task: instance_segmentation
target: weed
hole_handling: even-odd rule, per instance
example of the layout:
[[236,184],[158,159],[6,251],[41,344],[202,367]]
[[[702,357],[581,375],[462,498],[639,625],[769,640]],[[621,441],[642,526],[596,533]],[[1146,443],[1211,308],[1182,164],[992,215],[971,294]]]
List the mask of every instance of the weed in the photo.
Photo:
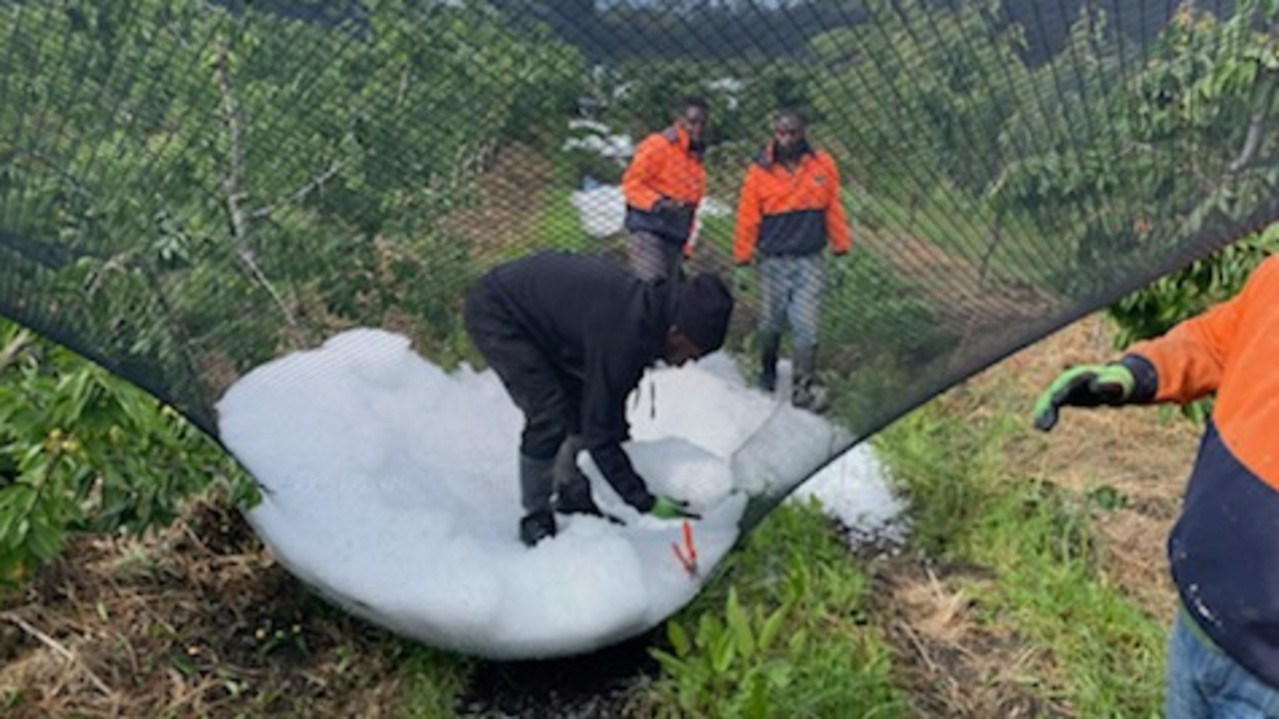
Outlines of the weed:
[[1122,503],[1122,495],[1103,487],[1083,496],[1061,489],[1041,478],[1027,477],[1002,454],[1011,441],[1025,434],[1024,419],[1003,408],[997,397],[966,387],[924,406],[880,435],[875,441],[911,500],[916,546],[929,555],[991,569],[994,581],[966,582],[963,589],[976,598],[981,622],[1007,630],[1047,656],[1048,668],[1034,677],[1031,688],[1045,700],[1072,707],[1080,716],[1156,716],[1159,707],[1162,669],[1162,618],[1149,617],[1124,596],[1103,573],[1094,523],[1098,513],[1112,511]]

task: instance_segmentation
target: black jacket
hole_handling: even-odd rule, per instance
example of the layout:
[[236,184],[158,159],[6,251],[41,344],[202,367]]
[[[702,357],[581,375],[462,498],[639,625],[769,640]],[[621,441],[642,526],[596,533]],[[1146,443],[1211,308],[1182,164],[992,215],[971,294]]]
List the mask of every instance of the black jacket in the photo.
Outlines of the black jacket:
[[568,388],[570,396],[581,396],[579,420],[584,443],[604,475],[624,499],[644,512],[653,501],[619,444],[630,436],[625,411],[626,397],[637,386],[646,368],[661,356],[673,314],[673,286],[664,281],[644,282],[620,265],[601,257],[546,251],[494,268],[481,282],[501,304],[523,335],[537,345],[548,361],[576,386]]

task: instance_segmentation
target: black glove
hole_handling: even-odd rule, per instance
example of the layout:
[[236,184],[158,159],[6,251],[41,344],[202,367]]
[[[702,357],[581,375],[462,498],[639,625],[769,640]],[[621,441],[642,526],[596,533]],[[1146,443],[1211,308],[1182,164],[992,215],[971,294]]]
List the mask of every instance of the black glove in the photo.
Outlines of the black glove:
[[684,202],[665,197],[662,197],[653,204],[652,211],[658,213],[681,213],[685,212],[689,209],[689,205]]
[[833,289],[838,290],[842,290],[848,282],[848,277],[851,272],[851,265],[846,252],[834,253],[831,260],[827,262],[828,285]]
[[1136,382],[1132,370],[1121,364],[1081,365],[1070,368],[1058,376],[1039,397],[1034,407],[1034,426],[1041,431],[1050,431],[1057,422],[1060,408],[1064,406],[1094,407],[1102,405],[1117,406],[1125,404],[1132,396]]

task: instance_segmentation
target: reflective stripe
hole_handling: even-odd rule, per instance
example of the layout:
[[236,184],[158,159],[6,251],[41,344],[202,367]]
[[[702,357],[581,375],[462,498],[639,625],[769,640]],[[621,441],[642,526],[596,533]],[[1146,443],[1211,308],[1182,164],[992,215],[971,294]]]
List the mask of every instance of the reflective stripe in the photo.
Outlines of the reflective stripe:
[[1190,611],[1186,606],[1184,602],[1179,600],[1178,605],[1183,624],[1186,628],[1189,634],[1203,647],[1218,653],[1224,653],[1212,640],[1205,632],[1192,615]]

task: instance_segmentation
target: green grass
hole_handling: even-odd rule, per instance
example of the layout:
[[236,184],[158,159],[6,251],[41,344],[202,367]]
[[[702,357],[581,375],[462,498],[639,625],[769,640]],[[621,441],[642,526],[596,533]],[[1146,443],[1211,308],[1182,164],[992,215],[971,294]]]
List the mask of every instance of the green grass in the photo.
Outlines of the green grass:
[[551,153],[552,165],[551,186],[547,192],[547,200],[538,216],[534,231],[535,235],[524,248],[512,248],[524,252],[529,247],[553,248],[581,252],[595,252],[619,246],[620,238],[595,238],[586,233],[581,225],[580,212],[571,202],[571,195],[577,187],[580,158],[576,153]]
[[406,701],[399,714],[407,719],[440,719],[457,716],[455,708],[459,697],[465,689],[474,661],[456,655],[442,652],[419,645],[406,643],[407,651],[399,670],[405,686],[404,696]]
[[891,680],[891,650],[880,631],[866,621],[867,577],[851,559],[832,527],[814,506],[781,505],[728,560],[719,579],[667,624],[675,646],[662,660],[668,670],[640,700],[656,716],[788,717],[902,717],[905,702]]
[[[905,701],[893,684],[890,648],[879,629],[866,619],[868,578],[851,559],[828,521],[815,506],[781,505],[721,567],[721,574],[692,603],[669,621],[690,637],[691,647],[670,670],[653,681],[637,681],[628,703],[644,716],[807,717],[891,718],[904,716]],[[471,659],[406,644],[400,670],[405,686],[405,702],[396,715],[427,718],[456,716],[455,707],[473,667]],[[759,640],[765,616],[778,615],[774,641],[765,646]],[[744,625],[756,642],[748,647],[740,643]],[[723,662],[723,643],[733,643],[732,658]],[[710,627],[698,637],[699,624]]]
[[[906,198],[906,191],[874,194],[847,192],[846,203],[850,219],[857,224],[870,229],[906,234],[940,248],[955,257],[961,257],[975,264],[985,263],[993,275],[1011,278],[1037,279],[1027,273],[1062,265],[1069,259],[1071,242],[1045,243],[1032,224],[1023,218],[1012,217],[1001,221],[999,240],[992,245],[992,229],[996,224],[995,212],[985,202],[943,185],[938,185],[918,194],[913,201]],[[1049,254],[1059,255],[1050,260]]]
[[[597,248],[601,243],[587,234],[581,227],[579,211],[571,202],[572,187],[556,186],[548,192],[548,200],[537,220],[536,229],[536,246],[576,251],[589,251]],[[521,252],[528,251],[526,247],[518,248]]]
[[1026,678],[1040,697],[1071,707],[1079,717],[1152,717],[1160,715],[1166,618],[1147,616],[1112,584],[1102,570],[1094,526],[1098,514],[1110,510],[1096,501],[1023,474],[1002,454],[1008,443],[1026,431],[1026,418],[1001,408],[998,391],[965,388],[923,407],[882,433],[875,442],[912,500],[914,545],[929,555],[949,561],[982,566],[992,571],[994,579],[964,587],[977,599],[981,620],[1008,630],[1050,658],[1051,674]]
[[[1083,717],[1148,717],[1159,715],[1166,617],[1149,617],[1125,598],[1103,573],[1093,523],[1104,505],[1059,489],[1011,464],[1005,449],[1029,429],[997,391],[968,388],[936,400],[897,422],[875,440],[880,452],[911,501],[912,549],[932,558],[987,568],[994,581],[957,580],[976,601],[977,620],[1004,630],[1048,658],[1043,674],[1021,677],[1028,690]],[[636,684],[632,702],[654,716],[787,716],[906,717],[913,703],[894,683],[891,646],[868,609],[869,579],[816,509],[785,504],[772,513],[726,561],[718,578],[668,624],[673,644],[667,648],[666,671],[655,681]],[[408,716],[449,716],[471,668],[468,660],[424,650],[411,654],[404,666]],[[852,266],[849,285],[865,295],[874,287],[879,300],[873,308],[843,307],[839,288],[833,288],[831,301],[836,310],[875,312],[861,332],[891,331],[904,316],[924,327],[931,307],[892,282],[892,273],[878,258],[866,256]],[[565,166],[556,166],[556,181],[535,228],[539,244],[570,249],[602,249],[602,243],[585,235],[569,200],[573,184]],[[910,229],[920,238],[947,249],[960,247],[953,229],[926,220],[908,228],[909,210],[898,202],[863,198],[851,205],[886,228]],[[701,236],[707,251],[728,256],[733,220],[709,217]],[[945,193],[924,198],[918,216],[955,216]],[[890,381],[849,394],[870,398],[902,386]],[[868,407],[837,407],[849,417],[870,415]],[[994,268],[1008,261],[1003,247],[993,255]],[[949,337],[929,337],[925,349],[949,341]],[[882,342],[904,341],[889,334]]]

